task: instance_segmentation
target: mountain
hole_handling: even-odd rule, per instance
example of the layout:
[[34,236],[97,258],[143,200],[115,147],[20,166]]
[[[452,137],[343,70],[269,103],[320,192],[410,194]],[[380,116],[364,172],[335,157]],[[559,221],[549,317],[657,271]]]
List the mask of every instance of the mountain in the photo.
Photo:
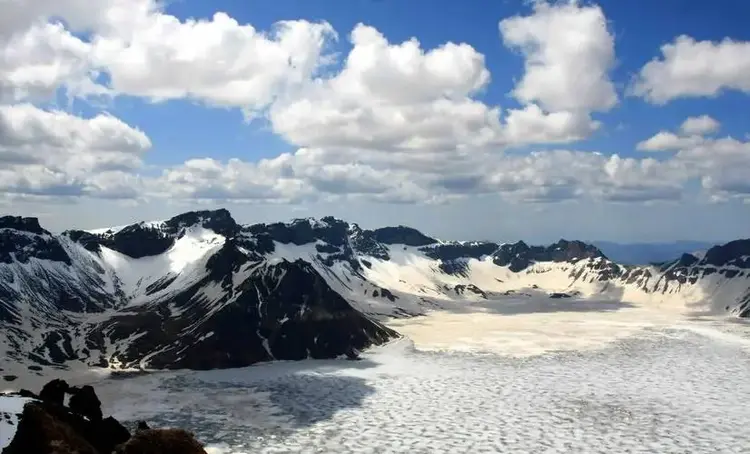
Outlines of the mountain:
[[709,249],[717,244],[713,243],[694,241],[680,241],[665,243],[626,243],[628,244],[602,241],[596,241],[591,243],[599,248],[607,257],[616,262],[621,264],[640,265],[644,265],[675,260],[685,253],[695,254]]
[[331,288],[311,264],[301,260],[285,260],[274,255],[276,247],[270,234],[254,234],[236,223],[226,210],[186,213],[163,222],[141,223],[100,232],[69,231],[53,236],[33,218],[0,217],[0,321],[6,358],[21,363],[30,361],[45,366],[74,362],[107,367],[191,368],[202,369],[242,366],[273,359],[331,358],[382,343],[398,334],[360,313]]
[[168,220],[91,231],[71,230],[55,236],[43,229],[35,218],[0,217],[0,341],[7,359],[34,367],[82,364],[116,368],[184,368],[203,369],[243,366],[265,360],[339,357],[399,336],[382,323],[388,317],[411,317],[432,309],[460,309],[468,301],[493,300],[502,305],[502,298],[596,298],[647,304],[677,304],[697,312],[750,317],[750,240],[740,240],[711,248],[701,256],[685,254],[673,261],[647,266],[620,265],[609,259],[598,247],[578,241],[561,240],[549,246],[484,242],[442,242],[404,225],[370,230],[330,217],[241,226],[224,210],[185,213]]

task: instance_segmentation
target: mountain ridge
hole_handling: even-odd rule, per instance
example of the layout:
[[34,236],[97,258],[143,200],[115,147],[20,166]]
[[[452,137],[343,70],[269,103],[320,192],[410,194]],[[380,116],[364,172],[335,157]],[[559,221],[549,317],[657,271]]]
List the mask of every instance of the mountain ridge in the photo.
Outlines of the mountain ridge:
[[581,241],[562,239],[548,246],[508,243],[440,241],[406,225],[369,230],[333,217],[295,219],[289,222],[238,224],[226,209],[187,212],[160,222],[141,222],[116,228],[89,230],[68,230],[56,236],[43,229],[36,218],[0,217],[0,323],[3,327],[6,357],[54,367],[74,362],[112,368],[206,368],[237,367],[268,360],[336,357],[387,341],[399,335],[381,323],[388,318],[419,315],[428,310],[460,307],[467,301],[517,297],[574,297],[637,301],[645,304],[681,300],[712,313],[727,313],[744,318],[750,314],[750,240],[738,240],[709,249],[702,257],[688,254],[660,265],[640,266],[616,264],[595,246]]

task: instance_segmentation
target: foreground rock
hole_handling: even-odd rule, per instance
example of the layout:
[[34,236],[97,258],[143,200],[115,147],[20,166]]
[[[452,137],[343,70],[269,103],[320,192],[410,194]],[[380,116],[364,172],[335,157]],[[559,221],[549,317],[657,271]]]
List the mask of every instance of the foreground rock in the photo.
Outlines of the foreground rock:
[[206,452],[198,441],[194,438],[192,434],[180,429],[147,429],[139,431],[124,444],[118,447],[115,451],[116,454],[198,454]]
[[[140,429],[134,436],[114,417],[103,417],[99,400],[92,386],[70,387],[64,380],[54,380],[46,384],[39,396],[25,390],[18,393],[0,396],[0,409],[4,410],[1,442],[2,454],[131,454],[206,454],[205,450],[192,434],[180,429],[151,429],[144,423],[139,425]],[[64,398],[66,394],[71,396],[69,406],[64,406]]]

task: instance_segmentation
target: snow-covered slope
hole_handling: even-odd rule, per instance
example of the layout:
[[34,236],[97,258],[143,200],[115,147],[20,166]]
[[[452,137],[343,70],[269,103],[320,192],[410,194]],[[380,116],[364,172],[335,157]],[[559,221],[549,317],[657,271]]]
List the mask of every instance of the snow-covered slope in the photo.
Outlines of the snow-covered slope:
[[69,231],[55,237],[42,229],[34,218],[0,217],[0,349],[5,348],[5,357],[20,364],[31,362],[48,366],[77,362],[105,367],[206,368],[241,366],[264,360],[335,356],[385,341],[398,334],[384,327],[377,319],[417,315],[431,309],[459,309],[468,302],[486,301],[488,305],[503,298],[594,298],[650,304],[701,313],[750,315],[750,240],[740,240],[709,249],[702,257],[685,254],[678,260],[658,266],[622,266],[611,261],[596,247],[577,241],[562,240],[549,246],[530,246],[524,243],[442,242],[404,226],[370,230],[330,217],[269,224],[238,225],[226,210],[185,213],[168,220],[93,231]]
[[273,241],[244,234],[226,210],[187,213],[163,222],[145,223],[93,232],[71,231],[55,236],[40,227],[34,218],[0,217],[0,352],[4,360],[0,367],[4,374],[14,376],[19,369],[72,365],[130,368],[209,368],[242,366],[265,360],[334,357],[394,338],[398,334],[356,311],[332,289],[311,265],[303,261],[278,261],[273,256]]

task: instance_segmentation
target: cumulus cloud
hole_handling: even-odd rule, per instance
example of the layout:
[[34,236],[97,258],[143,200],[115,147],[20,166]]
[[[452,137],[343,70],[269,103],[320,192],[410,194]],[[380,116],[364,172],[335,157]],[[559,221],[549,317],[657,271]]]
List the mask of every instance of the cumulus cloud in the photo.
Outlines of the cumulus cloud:
[[[516,144],[569,143],[588,137],[601,126],[591,115],[614,108],[619,99],[609,75],[615,60],[614,41],[601,8],[572,1],[551,3],[536,1],[532,13],[499,21],[503,44],[524,56],[524,73],[511,93],[521,106],[503,108],[485,103],[481,96],[491,80],[484,56],[469,44],[449,42],[427,49],[415,38],[394,44],[374,27],[358,23],[349,36],[352,46],[336,70],[320,71],[335,60],[328,47],[338,36],[327,22],[285,21],[264,32],[220,12],[208,19],[177,19],[150,0],[102,0],[94,5],[82,0],[36,1],[5,0],[11,5],[0,22],[0,104],[0,131],[0,191],[20,197],[89,196],[114,199],[163,198],[188,201],[225,200],[265,203],[296,203],[318,200],[372,200],[390,203],[440,203],[475,194],[499,194],[511,200],[543,202],[583,198],[621,202],[679,199],[688,180],[699,179],[704,189],[716,197],[731,197],[744,191],[741,169],[747,169],[747,143],[731,139],[712,139],[706,136],[719,130],[719,122],[707,116],[688,118],[677,132],[662,131],[637,146],[644,151],[674,150],[668,159],[639,159],[564,149],[520,154],[508,150]],[[197,158],[166,168],[157,176],[141,175],[142,158],[152,145],[145,133],[104,112],[85,119],[62,111],[37,108],[28,102],[51,98],[61,88],[74,96],[136,96],[153,101],[187,99],[208,104],[242,109],[247,115],[265,114],[273,130],[299,149],[255,162],[238,159]]]
[[696,117],[689,117],[681,125],[680,129],[683,134],[690,135],[704,135],[713,133],[718,131],[720,127],[720,123],[713,118],[707,115],[703,115]]
[[662,56],[649,62],[641,69],[632,89],[635,94],[657,104],[664,104],[674,99],[684,97],[715,96],[726,90],[735,90],[750,92],[750,42],[737,41],[727,38],[719,42],[707,41],[697,41],[691,37],[682,34],[672,42],[661,47]]
[[471,153],[452,163],[442,163],[436,160],[411,159],[411,155],[400,156],[398,160],[386,160],[387,154],[370,150],[358,150],[362,154],[372,153],[373,159],[354,161],[351,155],[342,155],[323,149],[303,149],[293,154],[285,154],[256,164],[235,160],[223,163],[210,159],[189,162],[165,171],[157,185],[160,195],[176,199],[184,198],[294,202],[317,200],[363,199],[392,203],[440,203],[475,194],[499,194],[511,200],[530,202],[549,202],[578,198],[624,202],[679,199],[682,195],[682,186],[692,175],[679,164],[648,159],[634,159],[580,151],[556,150],[520,155],[501,155],[490,153]]
[[641,151],[670,151],[694,148],[709,142],[705,136],[714,133],[719,130],[721,125],[718,121],[707,115],[702,115],[695,117],[688,117],[681,125],[678,133],[671,132],[662,130],[650,138],[637,144],[637,149]]
[[679,133],[661,131],[652,137],[638,144],[637,149],[645,151],[672,151],[676,152],[672,158],[664,163],[678,169],[688,178],[700,178],[702,188],[715,200],[726,200],[732,198],[750,198],[750,188],[747,184],[747,175],[750,170],[750,141],[745,141],[730,137],[716,138],[707,136],[718,129],[719,123],[706,115],[699,117],[690,117],[681,125]]
[[110,88],[118,93],[143,97],[156,101],[187,98],[224,106],[239,107],[252,111],[265,107],[273,100],[275,95],[292,85],[304,82],[312,76],[324,60],[323,50],[328,40],[336,36],[332,28],[328,23],[312,23],[304,20],[279,22],[270,33],[264,33],[247,24],[241,24],[224,13],[217,13],[209,20],[192,20],[182,21],[168,14],[154,13],[144,18],[131,33],[116,33],[101,35],[94,42],[92,61],[95,66],[106,69],[111,79]]
[[703,142],[703,137],[696,135],[685,136],[666,131],[661,131],[650,138],[637,144],[637,149],[641,151],[671,151],[693,146]]
[[73,94],[90,94],[107,92],[105,88],[97,85],[92,81],[98,75],[87,62],[91,49],[91,45],[74,36],[60,24],[36,23],[31,28],[13,35],[4,40],[0,39],[0,102],[16,102],[26,100],[45,100],[53,97],[59,88],[65,86]]
[[[503,112],[499,106],[489,106],[476,98],[491,80],[484,56],[467,44],[450,42],[432,49],[424,49],[415,37],[402,43],[391,43],[375,28],[362,24],[356,26],[350,36],[352,47],[340,72],[330,77],[317,79],[311,84],[291,92],[271,106],[269,116],[273,129],[294,145],[310,147],[353,147],[377,150],[428,150],[441,151],[535,143],[565,143],[585,138],[600,126],[590,118],[590,111],[608,109],[618,100],[607,74],[614,57],[613,43],[600,9],[567,5],[538,4],[532,15],[503,20],[499,25],[508,46],[526,49],[526,75],[514,92],[524,106]],[[547,78],[553,70],[557,72],[552,79],[560,85],[553,89],[549,79],[539,84],[539,77]],[[570,27],[580,27],[579,35],[570,33]],[[580,67],[588,67],[586,76],[580,74]],[[575,58],[586,59],[573,64],[569,62]],[[557,43],[568,42],[561,48]]]
[[515,97],[525,103],[538,103],[545,109],[551,111],[606,111],[616,105],[618,98],[609,74],[615,60],[614,37],[608,29],[606,18],[601,8],[597,6],[582,6],[576,1],[562,2],[551,4],[545,1],[534,3],[534,13],[528,16],[516,16],[502,20],[499,25],[502,37],[506,45],[521,52],[525,59],[525,73],[513,91]]
[[467,44],[448,43],[425,52],[415,38],[399,44],[392,44],[375,28],[358,23],[349,37],[353,47],[345,60],[343,69],[332,77],[321,78],[280,100],[271,107],[269,116],[273,129],[293,144],[309,147],[333,147],[340,146],[377,149],[454,149],[459,146],[483,146],[496,141],[500,130],[499,109],[490,107],[470,97],[486,86],[490,79],[483,56]]
[[[103,0],[91,3],[80,0],[63,0],[59,2],[6,0],[3,4],[3,17],[0,24],[0,95],[6,102],[49,97],[62,87],[75,96],[117,94],[143,97],[155,101],[187,98],[211,104],[241,108],[250,114],[267,106],[277,94],[292,85],[307,81],[326,60],[323,48],[337,36],[328,23],[313,23],[303,20],[278,22],[270,32],[262,32],[247,24],[241,24],[224,13],[217,13],[209,19],[183,21],[162,11],[160,5],[150,0]],[[70,31],[90,31],[90,39],[82,40]],[[71,29],[65,28],[61,22],[47,22],[52,18],[61,18]],[[107,83],[102,82],[101,74],[107,74]]]
[[142,166],[142,156],[152,146],[149,138],[141,131],[108,114],[99,114],[91,118],[83,118],[61,111],[40,109],[30,104],[0,105],[0,160],[3,176],[0,180],[0,187],[3,191],[45,195],[77,195],[87,193],[95,194],[106,185],[111,188],[118,175],[130,173]]

